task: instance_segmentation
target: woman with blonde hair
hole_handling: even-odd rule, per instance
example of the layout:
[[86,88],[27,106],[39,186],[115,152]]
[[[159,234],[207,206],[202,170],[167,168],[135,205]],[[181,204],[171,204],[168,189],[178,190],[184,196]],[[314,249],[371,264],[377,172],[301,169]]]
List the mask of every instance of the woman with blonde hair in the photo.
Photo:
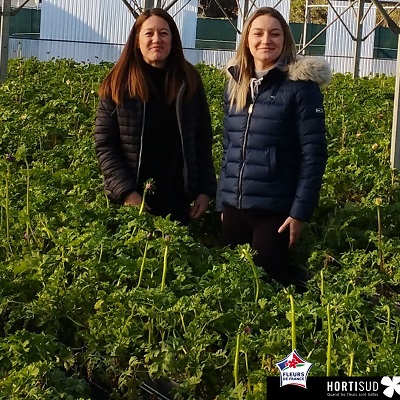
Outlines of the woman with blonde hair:
[[297,276],[289,261],[289,251],[300,235],[304,222],[309,221],[317,204],[327,157],[323,101],[323,97],[320,88],[329,83],[331,72],[326,61],[319,58],[297,57],[295,45],[289,26],[278,11],[269,7],[262,7],[253,13],[245,24],[236,56],[228,67],[229,80],[224,95],[224,125],[223,158],[217,194],[217,210],[222,212],[222,244],[232,246],[248,243],[256,250],[255,262],[266,271],[268,275],[284,284],[294,283],[300,290],[305,290],[305,278]]
[[155,8],[144,11],[135,21],[120,58],[101,84],[99,91],[100,100],[95,123],[95,149],[104,178],[105,192],[114,203],[136,206],[141,205],[145,182],[153,180],[155,189],[146,194],[146,209],[153,214],[163,216],[171,215],[171,219],[187,224],[191,218],[199,218],[207,209],[210,197],[215,196],[216,180],[212,157],[212,134],[211,121],[205,94],[201,79],[195,68],[185,60],[179,32],[173,18],[163,9]]

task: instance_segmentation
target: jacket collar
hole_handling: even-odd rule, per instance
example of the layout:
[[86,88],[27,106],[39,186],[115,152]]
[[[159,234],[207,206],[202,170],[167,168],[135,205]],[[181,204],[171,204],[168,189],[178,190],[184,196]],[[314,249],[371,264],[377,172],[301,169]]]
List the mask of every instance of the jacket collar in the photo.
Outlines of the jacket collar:
[[[312,81],[318,84],[322,88],[327,86],[331,80],[332,74],[329,63],[324,59],[320,57],[300,57],[293,62],[288,64],[285,60],[283,60],[277,64],[274,68],[267,73],[268,79],[272,78],[276,78],[285,74],[289,80],[296,81]],[[239,69],[237,65],[228,62],[227,71],[237,82],[239,78]]]

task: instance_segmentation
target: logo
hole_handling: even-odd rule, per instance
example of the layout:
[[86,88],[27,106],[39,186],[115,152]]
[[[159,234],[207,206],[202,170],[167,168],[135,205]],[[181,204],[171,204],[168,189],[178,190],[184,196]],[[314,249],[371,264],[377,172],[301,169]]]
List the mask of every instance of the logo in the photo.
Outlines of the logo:
[[392,380],[389,376],[382,377],[381,384],[388,387],[383,391],[384,395],[390,398],[392,398],[394,394],[395,390],[400,396],[400,376],[394,376]]
[[308,373],[312,366],[313,365],[305,360],[297,353],[295,348],[287,357],[276,363],[276,364],[280,371],[280,387],[287,385],[294,385],[306,388],[306,382]]

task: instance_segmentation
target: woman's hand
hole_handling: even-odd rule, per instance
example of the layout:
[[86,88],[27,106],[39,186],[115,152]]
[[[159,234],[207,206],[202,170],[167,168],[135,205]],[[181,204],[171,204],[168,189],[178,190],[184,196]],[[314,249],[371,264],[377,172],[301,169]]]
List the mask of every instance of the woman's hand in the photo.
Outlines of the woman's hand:
[[[136,192],[132,192],[126,197],[124,201],[124,205],[135,206],[140,206],[142,202],[142,196],[141,196]],[[147,204],[145,204],[145,210],[147,211],[151,210],[150,207],[147,206]]]
[[191,209],[189,214],[191,218],[196,219],[197,219],[203,215],[206,211],[207,210],[210,198],[207,195],[203,194],[199,194],[194,203]]
[[278,230],[278,234],[283,232],[287,229],[289,228],[290,236],[289,245],[289,249],[293,247],[293,246],[300,236],[303,226],[304,222],[291,217],[288,217],[281,226]]

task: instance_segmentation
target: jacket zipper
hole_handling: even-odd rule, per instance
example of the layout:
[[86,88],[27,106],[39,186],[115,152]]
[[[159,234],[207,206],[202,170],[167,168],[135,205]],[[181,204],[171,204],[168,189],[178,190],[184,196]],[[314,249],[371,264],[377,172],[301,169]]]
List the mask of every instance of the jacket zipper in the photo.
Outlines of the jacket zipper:
[[255,98],[252,103],[249,106],[246,127],[244,134],[242,150],[242,166],[239,175],[239,209],[243,208],[242,207],[242,197],[243,175],[245,164],[245,153],[247,145],[248,134],[251,116],[252,114],[255,101]]
[[140,147],[138,164],[136,180],[136,187],[137,187],[139,180],[139,175],[142,158],[143,143],[143,139],[145,126],[145,120],[146,108],[146,104],[144,101],[143,106],[143,112],[142,123],[140,139]]
[[183,93],[185,89],[185,83],[183,83],[178,93],[176,103],[176,112],[179,132],[180,134],[182,151],[183,163],[183,171],[184,189],[185,193],[189,193],[188,174],[188,168],[185,151],[184,145],[184,141],[182,125],[181,120],[181,109],[182,99]]

